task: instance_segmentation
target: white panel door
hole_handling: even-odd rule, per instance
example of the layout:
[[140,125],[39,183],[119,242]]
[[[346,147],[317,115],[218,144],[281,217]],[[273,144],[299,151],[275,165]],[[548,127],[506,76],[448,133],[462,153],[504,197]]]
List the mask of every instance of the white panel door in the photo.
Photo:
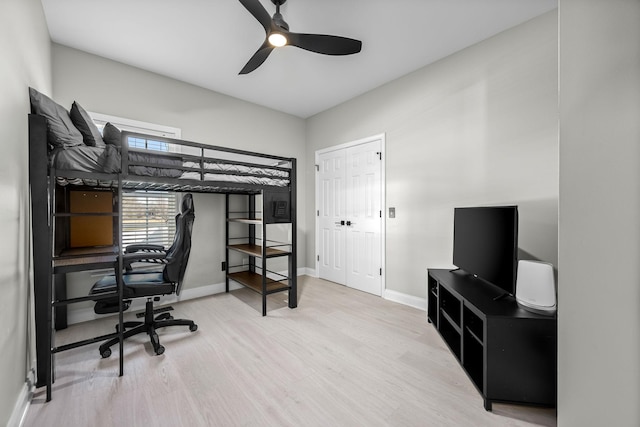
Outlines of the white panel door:
[[381,237],[382,223],[381,190],[381,141],[377,140],[366,144],[357,145],[346,149],[347,168],[346,213],[346,247],[347,285],[354,288],[380,296],[382,295],[381,266]]
[[318,235],[320,251],[319,256],[319,274],[321,278],[345,285],[346,278],[345,259],[345,226],[341,224],[345,218],[345,184],[346,174],[344,152],[329,152],[319,157],[318,179],[319,185],[319,205],[318,214],[319,220]]
[[318,155],[318,258],[319,277],[380,296],[382,295],[382,184],[381,139],[326,152]]

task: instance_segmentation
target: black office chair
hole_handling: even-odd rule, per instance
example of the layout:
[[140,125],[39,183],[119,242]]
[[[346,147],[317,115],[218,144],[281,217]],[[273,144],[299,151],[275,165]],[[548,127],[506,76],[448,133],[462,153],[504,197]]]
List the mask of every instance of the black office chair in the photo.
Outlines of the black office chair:
[[[122,276],[123,280],[124,310],[129,308],[132,298],[147,297],[146,307],[144,315],[144,322],[123,322],[124,329],[123,334],[125,339],[143,332],[148,334],[156,354],[160,355],[165,351],[164,347],[160,344],[156,329],[171,326],[188,326],[192,332],[197,330],[197,325],[191,320],[175,319],[166,311],[154,318],[154,312],[153,301],[159,301],[159,296],[175,293],[179,296],[191,248],[191,239],[193,224],[195,217],[195,211],[191,193],[183,196],[181,211],[176,217],[176,231],[173,243],[169,249],[165,250],[162,246],[152,245],[133,245],[127,248],[123,256],[123,264],[126,271]],[[102,293],[115,291],[117,287],[117,280],[115,275],[110,275],[102,278],[90,289],[90,295],[98,295]],[[118,312],[119,302],[117,298],[97,300],[93,310],[99,314],[113,313]],[[152,271],[136,272],[130,265],[137,262],[161,262],[165,267],[160,271]],[[119,342],[118,338],[114,338],[103,343],[99,348],[101,356],[105,358],[111,355],[111,347]]]

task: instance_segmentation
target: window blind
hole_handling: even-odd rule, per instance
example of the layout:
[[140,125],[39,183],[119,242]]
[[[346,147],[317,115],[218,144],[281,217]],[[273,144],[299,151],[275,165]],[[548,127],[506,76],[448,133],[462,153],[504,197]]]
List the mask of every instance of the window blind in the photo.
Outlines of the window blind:
[[123,246],[138,243],[146,243],[162,245],[167,248],[171,245],[175,232],[175,217],[177,210],[177,194],[170,192],[136,191],[134,192],[124,192],[122,199],[122,210],[123,214],[122,229]]
[[150,139],[135,137],[128,137],[128,143],[129,147],[134,148],[146,149],[160,151],[165,151],[165,152],[169,151],[169,145],[163,142]]

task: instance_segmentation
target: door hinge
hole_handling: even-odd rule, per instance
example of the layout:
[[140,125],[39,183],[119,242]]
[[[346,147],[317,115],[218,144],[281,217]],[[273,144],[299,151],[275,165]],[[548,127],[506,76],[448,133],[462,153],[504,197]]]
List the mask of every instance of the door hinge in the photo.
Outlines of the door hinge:
[[319,165],[317,164],[315,165],[316,171],[320,172],[319,171]]
[[317,210],[317,216],[319,216],[319,210]]
[[317,261],[320,261],[320,257],[321,256],[317,255]]
[[382,275],[382,268],[380,268],[379,273],[381,277]]
[[379,217],[382,218],[382,210],[380,210],[379,213]]
[[377,156],[378,154],[379,160],[382,160],[382,152],[376,152]]

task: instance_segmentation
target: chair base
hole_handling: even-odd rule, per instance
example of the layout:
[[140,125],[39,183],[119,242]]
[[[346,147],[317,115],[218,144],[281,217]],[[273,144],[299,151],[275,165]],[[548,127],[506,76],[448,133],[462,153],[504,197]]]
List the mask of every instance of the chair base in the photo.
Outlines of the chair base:
[[[156,329],[171,326],[188,326],[191,332],[195,332],[198,327],[193,321],[185,319],[175,319],[167,312],[161,314],[154,318],[153,299],[149,298],[146,303],[144,316],[145,318],[144,322],[124,322],[123,338],[126,339],[130,337],[141,333],[145,333],[149,335],[152,346],[156,355],[160,355],[164,353],[165,348],[160,344]],[[118,344],[119,338],[113,338],[100,345],[99,349],[100,355],[104,358],[111,356],[111,346]],[[118,330],[118,324],[115,329]]]

